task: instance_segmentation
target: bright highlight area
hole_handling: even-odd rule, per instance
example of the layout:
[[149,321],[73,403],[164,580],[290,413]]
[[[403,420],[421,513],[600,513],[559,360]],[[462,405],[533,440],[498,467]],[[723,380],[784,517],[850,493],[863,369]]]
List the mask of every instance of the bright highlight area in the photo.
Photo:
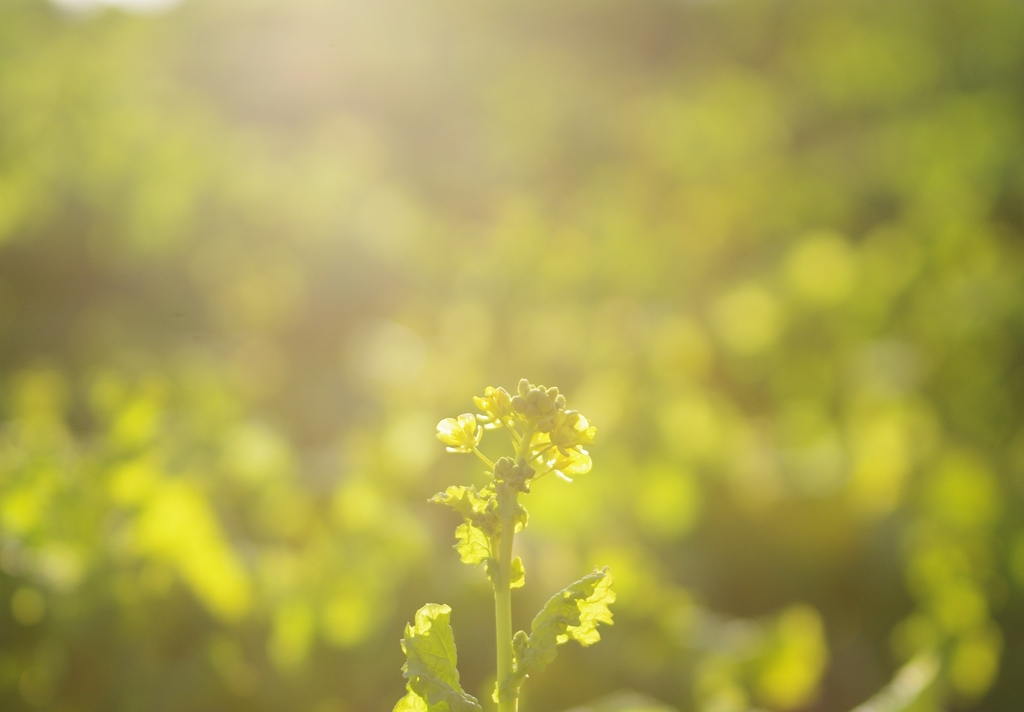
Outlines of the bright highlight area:
[[86,12],[101,9],[106,7],[123,9],[131,12],[148,13],[160,12],[179,4],[182,0],[49,0],[55,5],[63,9],[78,12]]

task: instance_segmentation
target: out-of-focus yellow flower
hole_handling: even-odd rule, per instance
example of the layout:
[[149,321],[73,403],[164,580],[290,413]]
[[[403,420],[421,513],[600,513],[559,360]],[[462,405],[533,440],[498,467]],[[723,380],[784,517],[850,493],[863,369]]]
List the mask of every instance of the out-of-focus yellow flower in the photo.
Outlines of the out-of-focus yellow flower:
[[578,447],[566,451],[564,454],[557,449],[551,450],[546,459],[547,466],[561,478],[570,481],[576,476],[585,474],[591,470],[592,464],[591,458],[586,450]]
[[592,467],[592,460],[587,450],[580,448],[568,452],[570,453],[564,459],[561,457],[557,458],[556,463],[557,471],[562,473],[565,476],[574,476],[588,473]]
[[510,425],[513,417],[512,399],[509,393],[502,387],[496,388],[488,386],[485,391],[483,396],[477,396],[472,399],[476,405],[483,413],[477,416],[479,421],[484,424],[484,428],[491,429]]
[[479,426],[475,415],[467,413],[454,418],[446,418],[437,425],[437,436],[447,447],[447,451],[458,453],[472,453],[483,437],[483,429]]
[[560,410],[553,416],[553,426],[549,433],[550,441],[560,451],[562,455],[568,457],[571,449],[582,446],[592,444],[596,435],[596,427],[590,425],[586,418],[576,411],[564,411]]

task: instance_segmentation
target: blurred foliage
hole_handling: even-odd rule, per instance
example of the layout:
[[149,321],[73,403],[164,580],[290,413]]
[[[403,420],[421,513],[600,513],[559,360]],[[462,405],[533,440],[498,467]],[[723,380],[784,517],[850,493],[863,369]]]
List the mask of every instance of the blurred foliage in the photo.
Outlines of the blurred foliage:
[[606,563],[617,575],[616,625],[599,648],[569,650],[528,689],[524,710],[552,712],[606,697],[592,709],[659,709],[653,699],[605,695],[632,688],[683,711],[852,710],[1011,709],[1024,695],[1024,254],[1024,6],[1015,0],[675,1],[463,2],[190,0],[161,14],[69,13],[39,0],[5,0],[0,6],[0,700],[3,710],[385,710],[400,694],[401,628],[425,599],[452,605],[467,691],[487,700],[493,637],[488,589],[450,552],[451,519],[424,502],[445,483],[481,481],[471,462],[438,457],[433,425],[489,383],[557,382],[601,430],[594,471],[566,490],[555,480],[538,483],[520,553],[532,572],[516,610],[537,610],[543,595]]

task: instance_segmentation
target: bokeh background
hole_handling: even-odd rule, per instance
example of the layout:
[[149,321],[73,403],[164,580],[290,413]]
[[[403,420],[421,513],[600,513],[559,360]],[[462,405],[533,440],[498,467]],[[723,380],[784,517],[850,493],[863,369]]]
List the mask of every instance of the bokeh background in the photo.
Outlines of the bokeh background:
[[1015,0],[622,0],[510,1],[198,0],[115,9],[82,1],[3,0],[0,9],[0,702],[2,710],[387,712],[403,692],[401,628],[424,601],[452,604],[465,688],[486,700],[493,681],[493,610],[487,582],[452,552],[454,516],[425,500],[442,487],[482,479],[473,458],[445,454],[433,434],[438,419],[467,411],[486,385],[513,387],[520,377],[559,387],[599,428],[592,472],[571,485],[548,478],[527,498],[532,523],[520,541],[529,579],[513,602],[522,628],[548,595],[600,564],[617,575],[616,623],[595,648],[565,647],[556,663],[526,686],[523,710],[848,711],[869,699],[872,712],[1018,709],[1024,691],[1024,6]]

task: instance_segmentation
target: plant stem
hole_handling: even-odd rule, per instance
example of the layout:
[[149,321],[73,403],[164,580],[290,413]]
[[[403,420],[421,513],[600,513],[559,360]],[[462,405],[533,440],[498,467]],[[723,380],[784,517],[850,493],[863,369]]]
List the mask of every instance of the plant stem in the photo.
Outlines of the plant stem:
[[[518,495],[518,491],[502,484],[497,487],[498,503],[502,521],[497,556],[497,575],[494,580],[497,652],[497,681],[498,687],[513,675],[513,659],[510,579]],[[516,448],[516,459],[518,464],[526,464],[531,454],[532,430],[526,429]],[[518,712],[518,694],[515,698],[500,700],[497,712]]]
[[[513,674],[513,659],[510,580],[512,549],[514,533],[512,519],[506,519],[503,524],[498,556],[498,575],[495,581],[495,605],[497,652],[497,681],[499,685]],[[498,706],[499,712],[517,712],[517,699],[502,700]],[[514,499],[516,492],[506,490]]]
[[480,459],[493,471],[495,466],[493,462],[482,453],[479,449],[474,447],[473,451],[477,456]]

